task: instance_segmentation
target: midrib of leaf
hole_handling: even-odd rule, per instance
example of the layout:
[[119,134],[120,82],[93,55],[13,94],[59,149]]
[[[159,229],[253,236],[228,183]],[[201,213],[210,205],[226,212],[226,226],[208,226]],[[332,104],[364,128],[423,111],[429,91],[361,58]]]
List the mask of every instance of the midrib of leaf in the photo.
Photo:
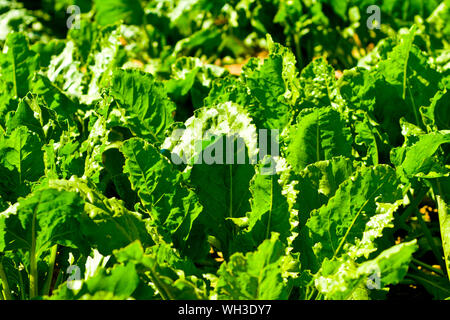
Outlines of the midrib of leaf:
[[259,299],[260,289],[260,284],[262,280],[261,279],[264,269],[264,266],[262,269],[261,267],[258,275],[258,278],[256,292],[256,299],[260,300]]
[[320,132],[319,126],[319,122],[320,116],[319,118],[319,113],[320,112],[316,111],[317,117],[316,135],[316,154],[317,162],[320,161],[320,140],[319,136]]
[[162,299],[165,300],[175,300],[175,298],[165,284],[164,281],[159,281],[159,279],[157,275],[156,276],[156,271],[152,268],[154,267],[149,267],[149,275],[151,280],[158,290]]
[[409,85],[408,86],[408,90],[412,106],[415,119],[417,127],[418,126],[420,126],[420,123],[418,114],[416,108],[415,102]]
[[19,185],[23,184],[22,183],[22,173],[21,169],[22,155],[22,138],[20,134],[19,135],[19,141],[18,148],[19,158],[18,165],[19,181]]
[[[344,244],[350,232],[359,216],[364,208],[368,203],[370,200],[376,193],[381,187],[383,187],[386,182],[384,180],[377,189],[373,192],[370,195],[358,211],[351,224],[347,230],[338,247],[335,252],[333,256],[333,258],[336,257],[339,252]],[[330,241],[331,243],[331,239],[330,237]]]
[[37,211],[39,207],[42,198],[42,194],[43,193],[39,194],[39,199],[34,209],[33,208],[32,223],[31,248],[30,251],[30,298],[36,297],[38,293],[38,276],[36,256],[36,219]]
[[233,218],[233,182],[232,165],[229,165],[229,177],[230,181],[229,196],[229,217],[232,218]]
[[13,78],[14,92],[16,97],[18,97],[17,87],[16,70],[16,62],[14,56],[15,58],[14,51],[14,47],[12,46],[13,47],[9,48],[11,51],[12,62],[13,74]]
[[269,239],[270,228],[272,215],[273,209],[273,194],[274,192],[273,187],[274,189],[273,181],[273,177],[272,175],[270,182],[271,180],[271,184],[270,205],[269,214],[267,226],[265,239]]
[[8,279],[5,272],[2,261],[0,258],[0,279],[2,282],[3,290],[1,291],[0,290],[0,295],[1,297],[1,293],[3,291],[6,300],[12,300],[11,292],[9,286]]
[[447,241],[445,234],[445,225],[449,223],[448,220],[447,205],[443,198],[442,197],[442,192],[440,189],[440,185],[438,181],[438,186],[440,191],[440,195],[437,196],[438,208],[439,221],[441,233],[442,245],[444,253],[444,258],[447,274],[448,279],[450,280],[450,261],[448,261],[448,257],[450,254],[450,247],[449,249],[450,244]]
[[410,40],[408,41],[407,46],[406,56],[403,74],[403,99],[407,98],[406,97],[407,78],[407,70],[409,57],[412,44],[414,40],[416,28],[414,25],[411,31],[412,32],[414,33]]
[[326,80],[328,79],[325,79],[326,88],[327,90],[328,100],[330,103],[331,106],[331,92],[329,84],[330,83]]

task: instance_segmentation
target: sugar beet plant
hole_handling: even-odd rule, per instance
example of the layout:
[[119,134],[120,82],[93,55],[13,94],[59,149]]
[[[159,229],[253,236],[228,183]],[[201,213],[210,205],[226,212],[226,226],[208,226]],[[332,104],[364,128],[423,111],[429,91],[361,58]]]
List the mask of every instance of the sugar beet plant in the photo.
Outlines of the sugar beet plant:
[[[0,299],[384,299],[425,297],[435,299],[450,298],[450,218],[447,207],[450,202],[449,152],[450,134],[450,88],[450,1],[371,1],[243,0],[225,1],[51,0],[0,2],[0,180]],[[370,17],[366,10],[371,4],[376,15]]]

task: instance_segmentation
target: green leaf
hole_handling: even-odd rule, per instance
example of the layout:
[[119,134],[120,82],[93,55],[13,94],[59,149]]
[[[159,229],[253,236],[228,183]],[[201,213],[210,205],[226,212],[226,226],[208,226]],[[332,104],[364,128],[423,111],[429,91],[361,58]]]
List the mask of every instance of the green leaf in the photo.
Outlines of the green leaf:
[[126,298],[130,297],[137,287],[139,280],[138,276],[136,272],[133,264],[128,264],[122,265],[115,266],[109,273],[101,269],[98,275],[89,279],[86,283],[87,290],[90,294],[99,292],[111,292],[114,296]]
[[85,159],[80,148],[80,143],[75,138],[70,136],[70,133],[64,131],[60,137],[59,142],[54,142],[54,140],[50,140],[42,149],[44,151],[45,173],[48,178],[57,179],[59,178],[64,179],[68,179],[72,176],[82,177],[85,169]]
[[326,299],[337,300],[349,299],[358,290],[366,291],[375,289],[380,290],[391,284],[398,284],[405,276],[412,258],[412,255],[417,249],[416,239],[412,241],[396,245],[382,252],[375,258],[364,262],[358,265],[351,260],[325,260],[322,269],[319,274],[315,276],[315,284],[319,291],[324,294]]
[[447,275],[450,281],[450,216],[448,213],[448,206],[443,197],[441,196],[437,196],[438,204],[438,211],[439,215],[440,231],[442,239],[442,245],[444,253],[444,258],[447,270]]
[[383,138],[379,131],[377,126],[376,126],[369,120],[367,115],[365,115],[364,119],[355,123],[355,132],[356,136],[355,140],[355,144],[364,146],[365,150],[365,154],[362,160],[367,164],[371,165],[375,165],[379,164],[380,159],[382,156],[382,146]]
[[409,177],[433,178],[445,176],[449,174],[448,168],[444,166],[444,163],[435,156],[440,146],[447,143],[450,143],[450,133],[447,129],[442,131],[434,132],[427,134],[420,135],[417,141],[410,146],[406,145],[398,148],[392,149],[391,154],[391,160],[397,167],[400,171],[405,173]]
[[[265,239],[270,239],[272,232],[277,232],[280,236],[280,240],[284,245],[288,244],[288,238],[291,234],[290,230],[291,228],[289,206],[286,198],[283,194],[282,188],[278,181],[280,177],[278,174],[266,174],[260,173],[264,166],[262,163],[260,171],[255,175],[250,183],[250,191],[252,195],[251,202],[251,211],[247,213],[248,219],[248,228],[244,233],[246,237],[251,237],[255,247],[262,243]],[[243,244],[238,237],[236,247],[240,249],[238,251],[243,252]],[[271,158],[266,158],[269,164],[271,164]]]
[[33,78],[32,91],[42,98],[45,102],[48,108],[55,111],[57,116],[58,121],[62,123],[67,123],[72,124],[72,118],[74,114],[77,110],[77,104],[69,98],[45,76],[36,73],[35,78]]
[[159,142],[163,139],[165,131],[173,121],[172,112],[175,111],[175,106],[169,99],[161,83],[157,82],[151,75],[142,72],[129,70],[116,70],[113,74],[110,86],[112,95],[126,111],[131,131],[132,130],[141,136],[149,138],[154,142]]
[[204,100],[203,105],[207,107],[212,106],[231,101],[241,106],[244,106],[248,112],[252,112],[252,110],[257,110],[259,103],[257,99],[248,92],[248,88],[243,84],[241,80],[231,75],[225,76],[227,77],[217,79],[212,82],[211,88],[208,95]]
[[[345,250],[350,250],[349,246],[358,245],[363,238],[367,227],[373,224],[377,225],[382,229],[387,226],[392,217],[392,212],[398,205],[398,201],[404,197],[400,181],[393,169],[385,165],[379,165],[358,170],[355,175],[341,184],[335,194],[325,206],[311,212],[311,216],[306,224],[312,243],[315,255],[321,260],[338,256]],[[386,210],[382,204],[394,204],[393,210]],[[381,225],[375,220],[380,220]],[[379,219],[383,215],[383,219]]]
[[260,104],[253,106],[247,106],[249,112],[253,117],[258,128],[275,129],[279,129],[285,127],[289,122],[293,114],[294,105],[299,95],[299,85],[297,79],[296,61],[294,56],[290,50],[278,44],[273,42],[269,35],[267,39],[269,51],[269,57],[262,63],[258,63],[256,59],[251,59],[243,69],[243,79],[252,94]]
[[447,110],[448,106],[448,102],[450,99],[450,90],[446,89],[442,91],[438,91],[432,99],[430,106],[426,107],[424,106],[420,107],[420,111],[422,115],[422,119],[429,130],[450,130],[450,116]]
[[64,180],[49,180],[49,187],[55,187],[69,191],[77,192],[84,201],[84,209],[81,209],[87,214],[81,222],[81,231],[93,248],[97,248],[102,255],[107,255],[111,254],[113,250],[121,248],[136,240],[140,240],[145,246],[150,246],[154,243],[146,228],[146,226],[140,214],[127,210],[122,201],[113,198],[109,199],[79,179],[73,177],[70,181]]
[[311,241],[306,223],[310,217],[311,212],[327,204],[330,199],[334,196],[340,185],[352,175],[354,169],[351,160],[343,157],[337,157],[329,160],[320,161],[307,166],[299,175],[293,174],[289,178],[292,182],[294,191],[296,195],[292,210],[296,210],[298,215],[298,224],[297,231],[298,235],[293,242],[294,251],[301,252],[300,259],[303,266],[316,272],[320,266],[317,261],[312,248],[313,244]]
[[7,48],[6,53],[0,54],[0,68],[2,75],[3,90],[7,90],[14,97],[22,97],[26,95],[30,89],[34,72],[39,68],[39,56],[34,52],[29,49],[26,37],[20,33],[11,33],[6,40],[6,46]]
[[143,20],[144,12],[142,8],[141,4],[139,0],[115,0],[107,2],[99,0],[95,0],[96,15],[95,16],[96,21],[101,25],[107,25],[115,23],[123,20],[125,23],[138,25],[142,24]]
[[380,277],[382,287],[391,284],[397,284],[402,280],[406,273],[413,254],[418,248],[416,239],[392,247],[384,251],[374,259],[365,262],[360,265],[358,269],[358,273],[369,274],[375,269],[379,268],[381,276]]
[[434,95],[441,77],[437,71],[433,69],[427,61],[426,55],[417,48],[413,43],[417,27],[413,26],[409,33],[400,38],[398,44],[388,55],[387,59],[380,62],[379,71],[387,82],[392,85],[409,107],[411,119],[416,125],[420,126],[422,122],[419,116],[419,110],[420,106],[429,105],[429,101]]
[[302,89],[300,99],[300,104],[299,109],[334,106],[338,103],[339,95],[336,84],[335,76],[335,72],[332,66],[331,67],[325,59],[321,57],[312,61],[302,71],[300,75],[300,86]]
[[294,187],[298,194],[296,200],[294,207],[299,212],[300,218],[300,225],[303,226],[308,218],[311,211],[315,209],[319,209],[322,205],[327,204],[330,198],[334,196],[341,183],[348,179],[353,174],[353,165],[350,159],[340,156],[314,163],[307,166],[298,175],[294,175],[291,179],[298,181]]
[[350,130],[346,127],[343,119],[339,112],[330,107],[326,108],[308,109],[302,111],[298,117],[297,124],[290,127],[290,135],[287,150],[287,162],[292,165],[294,170],[300,171],[308,165],[318,161],[331,159],[333,157],[340,156],[351,157],[351,139]]
[[219,299],[246,300],[280,300],[287,299],[290,285],[284,276],[283,267],[283,262],[285,253],[285,249],[275,233],[270,239],[264,241],[255,252],[248,253],[245,255],[238,253],[233,254],[228,262],[222,264],[218,272],[219,279],[216,287],[216,291]]
[[29,251],[34,250],[33,254],[38,258],[46,250],[56,243],[68,246],[82,245],[80,235],[80,226],[79,222],[83,211],[83,200],[76,194],[72,192],[62,191],[55,189],[41,189],[31,194],[26,198],[21,198],[16,209],[17,214],[2,215],[2,229],[3,236],[1,239],[0,251],[8,250],[23,249]]
[[4,212],[0,216],[0,251],[22,252],[22,262],[28,269],[30,277],[30,298],[36,297],[39,293],[39,285],[38,264],[51,247],[57,244],[78,249],[86,253],[87,245],[80,231],[80,222],[83,209],[83,201],[76,193],[46,188],[33,192],[26,198],[21,198],[17,206],[8,212]]
[[41,140],[45,141],[45,137],[42,125],[39,120],[35,116],[35,110],[39,108],[35,99],[31,95],[27,95],[24,99],[20,99],[19,102],[18,107],[13,116],[8,120],[7,125],[7,133],[11,134],[12,131],[18,127],[23,126],[28,127],[29,131],[33,132],[37,134]]
[[1,174],[4,178],[0,184],[0,192],[6,200],[15,202],[17,197],[26,195],[30,191],[29,182],[36,182],[44,173],[43,153],[41,149],[42,145],[40,140],[36,133],[30,132],[25,126],[21,126],[12,131],[10,135],[0,136],[0,168]]
[[197,197],[192,190],[188,189],[182,185],[182,176],[155,147],[138,138],[134,138],[124,142],[121,150],[125,156],[125,160],[124,172],[129,176],[133,189],[137,191],[139,197],[143,205],[148,211],[173,237],[173,239],[177,246],[182,246],[189,236],[193,224],[201,212],[202,208],[198,201]]
[[158,290],[157,293],[162,299],[181,300],[190,300],[205,299],[206,294],[206,289],[205,282],[194,274],[198,272],[192,262],[186,258],[182,259],[175,250],[168,245],[162,244],[152,247],[149,252],[144,253],[142,246],[139,242],[135,242],[124,248],[114,253],[120,263],[133,263],[141,273],[141,277],[145,278],[149,282]]
[[[206,227],[206,231],[218,239],[220,243],[220,248],[227,256],[229,243],[235,235],[234,225],[226,219],[243,217],[250,209],[249,201],[251,197],[249,185],[255,171],[251,164],[234,164],[194,164],[190,174],[190,181],[194,187],[200,201],[204,209],[202,213],[199,217],[199,221]],[[212,149],[217,144],[212,144]]]

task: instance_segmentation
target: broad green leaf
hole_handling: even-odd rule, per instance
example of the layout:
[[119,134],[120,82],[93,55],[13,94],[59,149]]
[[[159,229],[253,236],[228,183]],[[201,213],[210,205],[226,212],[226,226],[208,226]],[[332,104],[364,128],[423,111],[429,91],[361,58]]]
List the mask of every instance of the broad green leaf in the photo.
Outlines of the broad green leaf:
[[34,94],[28,93],[23,99],[19,99],[18,106],[14,113],[7,121],[7,133],[10,134],[15,129],[20,126],[25,126],[32,132],[36,133],[39,137],[41,141],[46,142],[52,139],[59,139],[62,130],[58,121],[56,112],[48,108],[44,99]]
[[449,170],[435,155],[442,144],[450,143],[450,133],[448,130],[444,130],[422,135],[420,135],[418,141],[411,145],[392,149],[391,154],[391,160],[397,167],[400,171],[405,173],[409,177],[433,178],[445,176],[449,175]]
[[152,145],[139,138],[135,138],[125,141],[121,149],[126,159],[124,168],[124,172],[128,175],[134,190],[136,190],[143,205],[157,222],[163,226],[173,237],[173,239],[177,246],[182,246],[189,236],[192,226],[194,222],[202,211],[202,207],[199,203],[197,197],[192,190],[190,190],[182,185],[182,176],[156,148]]
[[142,246],[139,242],[134,242],[128,246],[114,253],[120,263],[134,263],[139,271],[146,274],[141,274],[142,277],[152,284],[152,286],[158,290],[157,295],[163,299],[180,300],[191,300],[204,299],[207,293],[205,283],[203,280],[195,275],[195,267],[190,260],[180,258],[175,250],[168,245],[163,244],[152,247],[150,252],[144,253]]
[[141,4],[140,0],[114,0],[106,2],[99,0],[95,0],[96,15],[95,16],[96,21],[101,25],[107,25],[115,23],[123,20],[125,23],[138,25],[142,23],[144,14]]
[[145,223],[140,214],[127,210],[122,201],[113,198],[109,199],[79,179],[72,177],[71,180],[50,180],[48,186],[78,193],[80,197],[84,200],[84,210],[82,209],[86,214],[81,222],[81,231],[93,248],[97,248],[102,255],[107,255],[111,254],[113,250],[121,248],[136,240],[140,240],[145,246],[149,246],[154,243],[146,228]]
[[280,300],[287,299],[290,285],[288,279],[284,278],[283,265],[283,261],[285,254],[285,249],[275,233],[271,238],[264,241],[255,252],[248,253],[244,255],[241,253],[236,253],[231,256],[228,262],[222,264],[218,272],[219,279],[216,288],[218,299],[247,300]]
[[20,99],[17,110],[15,111],[13,116],[9,119],[7,123],[7,133],[11,134],[13,130],[20,126],[24,126],[28,128],[32,132],[36,133],[42,141],[45,141],[45,137],[41,122],[34,116],[39,112],[36,112],[39,107],[37,101],[31,96],[27,95],[24,99]]
[[418,27],[413,26],[407,33],[398,35],[396,44],[387,54],[368,70],[361,68],[356,68],[344,71],[344,75],[339,82],[340,90],[344,99],[352,109],[362,109],[368,112],[369,117],[375,120],[386,134],[391,145],[397,146],[402,143],[401,130],[399,126],[399,120],[403,117],[409,122],[421,127],[423,123],[420,113],[420,106],[430,106],[430,101],[435,95],[442,77],[427,60],[428,56],[418,48],[414,42]]
[[[350,246],[359,244],[367,228],[374,224],[378,226],[377,232],[382,232],[392,218],[392,210],[386,210],[383,204],[394,204],[403,198],[403,192],[401,183],[394,170],[386,165],[378,165],[378,166],[363,168],[357,171],[355,175],[343,182],[328,203],[320,208],[313,211],[306,224],[315,255],[321,260],[338,256]],[[384,223],[380,225],[376,220]],[[380,220],[381,214],[384,218]]]
[[298,210],[300,218],[300,223],[302,227],[308,218],[311,211],[318,208],[327,203],[330,198],[334,196],[341,183],[348,179],[354,171],[351,159],[339,156],[328,160],[319,161],[309,165],[298,174],[290,178],[298,181],[294,187],[297,192],[296,202],[294,208]]
[[6,135],[0,136],[0,166],[1,176],[4,177],[0,183],[0,192],[5,199],[14,202],[18,196],[26,196],[30,189],[29,183],[37,181],[44,173],[44,168],[43,153],[41,149],[42,145],[38,135],[28,130],[27,127],[21,126],[13,130],[10,135]]
[[139,280],[138,276],[136,272],[133,264],[115,266],[110,272],[106,272],[101,269],[98,275],[91,278],[86,281],[86,288],[89,293],[105,292],[109,292],[119,297],[128,298],[136,290]]
[[203,100],[203,105],[207,107],[216,105],[227,102],[232,102],[244,107],[253,116],[252,110],[258,110],[259,102],[254,96],[249,93],[247,86],[243,84],[241,79],[236,78],[230,75],[214,80],[211,85],[211,88],[207,97]]
[[440,196],[438,196],[438,210],[439,216],[440,230],[442,241],[442,245],[444,253],[444,258],[447,270],[447,274],[450,281],[450,216],[448,212],[448,206],[444,199]]
[[361,264],[358,269],[358,273],[369,274],[379,267],[381,286],[385,286],[389,284],[397,284],[402,280],[408,270],[408,266],[412,258],[412,255],[418,248],[416,240],[412,240],[392,247],[380,253],[375,259],[367,261]]
[[74,192],[61,191],[53,188],[46,188],[35,191],[26,198],[21,198],[13,211],[2,213],[0,219],[0,234],[2,235],[0,239],[0,251],[17,250],[22,250],[28,257],[32,274],[37,262],[48,249],[55,244],[59,244],[82,250],[86,250],[86,243],[81,233],[80,222],[82,218],[83,206],[83,200]]
[[293,244],[294,251],[301,252],[300,258],[302,266],[316,272],[320,266],[317,262],[312,247],[312,245],[307,228],[305,225],[312,211],[318,209],[322,206],[327,204],[330,198],[334,196],[340,185],[352,175],[354,169],[351,160],[343,157],[337,157],[329,160],[320,161],[307,166],[299,175],[293,174],[288,178],[293,180],[293,188],[296,195],[293,206],[293,210],[296,210],[298,215],[298,223],[297,232],[299,235],[294,239]]
[[415,124],[420,125],[421,121],[419,114],[419,107],[425,105],[429,105],[429,100],[434,96],[437,85],[440,80],[440,75],[428,64],[426,55],[417,48],[413,43],[416,30],[413,26],[408,34],[401,38],[399,43],[388,56],[387,60],[380,62],[379,70],[387,82],[395,87],[410,107],[414,116]]
[[207,231],[214,236],[220,241],[222,250],[227,253],[228,242],[232,239],[234,226],[226,219],[242,217],[250,210],[249,202],[251,195],[249,189],[250,181],[254,174],[254,170],[250,164],[239,165],[201,164],[193,167],[190,177],[192,183],[195,187],[196,192],[204,209],[202,213],[199,217],[201,223],[205,226]]
[[289,205],[279,181],[280,175],[275,173],[271,174],[265,174],[261,172],[266,165],[272,165],[271,159],[266,157],[266,164],[261,164],[259,170],[252,179],[250,183],[250,190],[252,197],[250,201],[251,205],[251,211],[247,213],[246,219],[248,226],[241,235],[237,237],[235,247],[237,252],[245,252],[243,240],[251,241],[253,250],[266,239],[270,239],[272,232],[277,232],[280,236],[280,240],[284,245],[288,245],[288,239],[291,235],[291,214],[289,210]]
[[293,115],[295,103],[299,95],[299,86],[297,78],[296,61],[294,56],[290,50],[278,44],[273,42],[270,36],[268,36],[269,57],[260,64],[256,59],[252,59],[243,69],[243,81],[249,89],[251,94],[256,98],[259,104],[255,105],[246,106],[254,119],[258,128],[275,129],[280,129],[286,126]]
[[374,259],[358,264],[351,260],[325,260],[322,269],[315,279],[315,284],[319,291],[324,295],[326,299],[335,300],[339,300],[350,299],[355,292],[359,288],[364,291],[375,290],[380,290],[391,284],[398,284],[405,276],[412,258],[412,255],[417,249],[416,239],[412,241],[396,245],[382,252]]
[[332,66],[330,66],[324,58],[319,58],[314,60],[303,69],[300,75],[300,86],[302,89],[300,99],[300,109],[323,107],[328,107],[337,105],[339,97],[339,93],[337,89],[334,70]]
[[450,89],[446,89],[442,91],[438,91],[432,99],[429,107],[422,106],[420,109],[424,123],[431,130],[450,130],[450,116],[448,112],[448,102],[450,99]]
[[2,75],[2,85],[3,89],[11,93],[12,97],[22,97],[26,95],[30,89],[34,72],[39,68],[39,56],[34,52],[29,49],[27,40],[25,35],[21,33],[11,33],[6,40],[6,52],[0,55],[0,68]]
[[339,112],[330,107],[327,108],[305,109],[298,116],[297,123],[290,128],[290,135],[287,150],[287,161],[296,171],[300,171],[308,165],[323,160],[327,160],[337,156],[351,157],[351,139],[350,131],[346,126]]
[[113,74],[110,86],[111,94],[117,101],[121,107],[125,109],[130,128],[140,136],[149,138],[154,142],[162,142],[165,131],[173,121],[172,113],[175,109],[174,103],[169,100],[162,84],[158,82],[149,74],[137,71],[125,70],[116,70]]
[[45,76],[36,73],[35,78],[33,78],[32,91],[42,98],[45,102],[48,108],[55,111],[58,119],[61,123],[66,123],[73,124],[72,118],[74,114],[79,106],[73,101],[69,98]]

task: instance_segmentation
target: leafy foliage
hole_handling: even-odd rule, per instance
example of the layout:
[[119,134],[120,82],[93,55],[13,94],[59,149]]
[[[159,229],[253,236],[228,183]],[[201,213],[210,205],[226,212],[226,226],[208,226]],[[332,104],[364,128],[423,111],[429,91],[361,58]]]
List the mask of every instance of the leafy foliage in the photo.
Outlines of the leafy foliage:
[[[18,1],[4,0],[0,2],[0,275],[0,299],[189,299],[396,299],[399,291],[434,299],[450,298],[450,230],[448,208],[450,202],[449,33],[450,2],[381,0],[381,26],[368,27],[367,1],[245,0],[224,1],[64,0]],[[79,7],[81,15],[65,14],[71,4]]]

